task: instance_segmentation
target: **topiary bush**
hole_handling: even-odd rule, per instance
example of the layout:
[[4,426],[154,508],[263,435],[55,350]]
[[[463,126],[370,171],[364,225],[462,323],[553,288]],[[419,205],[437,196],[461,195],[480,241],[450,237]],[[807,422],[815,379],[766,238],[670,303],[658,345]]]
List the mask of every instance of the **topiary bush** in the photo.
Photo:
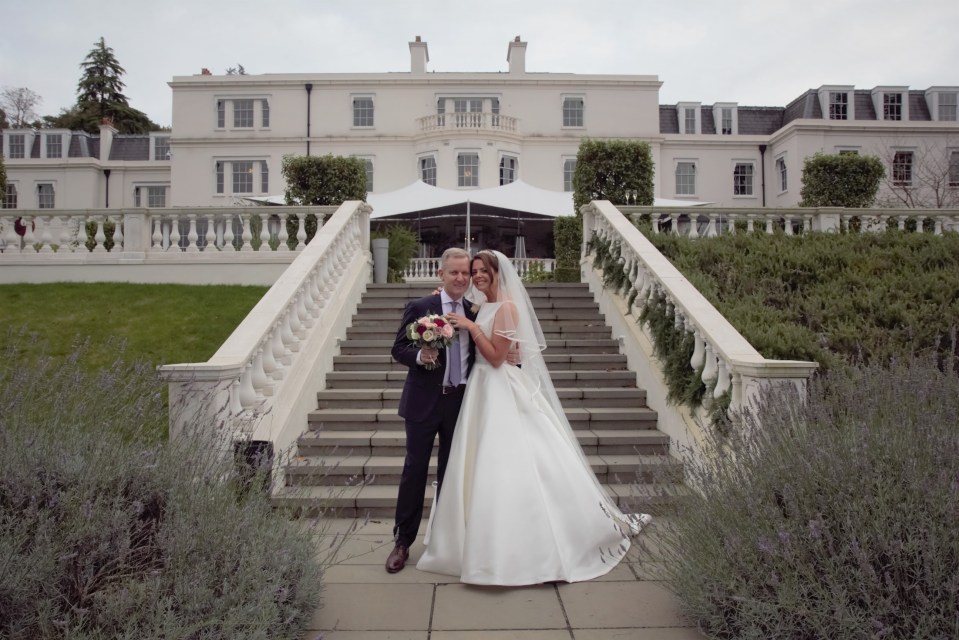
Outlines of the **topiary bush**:
[[387,283],[405,283],[405,274],[410,262],[418,253],[420,246],[419,235],[408,226],[400,224],[393,224],[371,232],[371,239],[380,238],[389,238],[388,253],[388,262]]
[[248,489],[232,468],[211,458],[209,444],[183,438],[169,444],[157,438],[169,418],[154,369],[144,363],[125,364],[120,358],[112,367],[89,374],[82,369],[83,348],[79,346],[65,363],[41,357],[28,359],[13,345],[0,357],[0,636],[7,638],[299,638],[319,603],[321,576],[315,539],[307,527],[275,514],[265,493]]
[[941,370],[934,356],[899,360],[885,367],[876,364],[833,370],[813,380],[804,399],[794,390],[770,394],[753,414],[740,417],[742,427],[721,436],[714,432],[703,450],[711,453],[686,459],[688,479],[699,489],[681,500],[676,515],[658,524],[659,576],[679,595],[688,614],[710,638],[845,639],[901,638],[934,639],[959,637],[959,419],[959,376]]
[[554,279],[558,282],[581,282],[581,277],[579,264],[582,242],[582,222],[579,216],[557,217],[554,222],[554,248],[555,258]]

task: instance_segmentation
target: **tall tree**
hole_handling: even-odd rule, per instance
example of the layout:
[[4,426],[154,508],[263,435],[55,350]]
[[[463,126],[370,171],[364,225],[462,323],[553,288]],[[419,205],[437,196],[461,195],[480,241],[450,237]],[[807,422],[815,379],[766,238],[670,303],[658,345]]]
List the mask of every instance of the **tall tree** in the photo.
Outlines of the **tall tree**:
[[125,86],[122,77],[125,71],[116,58],[112,49],[105,44],[105,40],[101,37],[80,65],[83,72],[78,84],[77,91],[78,98],[75,107],[63,110],[59,116],[44,119],[51,125],[74,129],[80,129],[93,133],[97,132],[100,122],[107,117],[112,119],[114,127],[121,133],[143,133],[161,128],[142,112],[130,106],[127,97],[122,93]]
[[10,128],[23,128],[31,126],[37,119],[38,115],[35,110],[42,101],[41,96],[27,87],[4,87],[0,93],[0,107],[6,116],[7,121]]

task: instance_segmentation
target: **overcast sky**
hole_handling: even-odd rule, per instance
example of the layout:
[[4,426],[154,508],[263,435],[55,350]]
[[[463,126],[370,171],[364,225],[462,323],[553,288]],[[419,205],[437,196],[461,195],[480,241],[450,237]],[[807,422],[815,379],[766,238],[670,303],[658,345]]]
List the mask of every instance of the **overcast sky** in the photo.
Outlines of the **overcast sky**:
[[0,0],[0,87],[28,87],[42,96],[40,115],[54,114],[74,103],[80,63],[101,35],[125,69],[126,94],[131,104],[162,125],[171,125],[171,93],[167,83],[174,76],[196,74],[205,66],[217,74],[241,63],[250,74],[409,71],[408,43],[418,34],[429,44],[430,71],[507,71],[507,43],[518,34],[527,44],[526,68],[532,72],[656,75],[663,82],[659,103],[728,101],[751,106],[783,106],[807,89],[826,84],[848,84],[865,90],[878,85],[904,85],[916,90],[935,85],[959,85],[959,1],[955,0],[565,0],[228,0]]

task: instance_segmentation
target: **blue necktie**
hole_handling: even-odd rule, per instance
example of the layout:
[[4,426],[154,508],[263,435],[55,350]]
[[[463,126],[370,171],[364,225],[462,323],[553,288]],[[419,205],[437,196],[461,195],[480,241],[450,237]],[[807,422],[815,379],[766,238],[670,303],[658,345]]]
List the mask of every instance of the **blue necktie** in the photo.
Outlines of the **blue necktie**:
[[[462,381],[462,368],[461,361],[460,338],[458,332],[454,332],[453,341],[448,348],[449,350],[449,381],[451,386],[458,386]],[[451,313],[457,313],[458,301],[454,300],[451,303]]]

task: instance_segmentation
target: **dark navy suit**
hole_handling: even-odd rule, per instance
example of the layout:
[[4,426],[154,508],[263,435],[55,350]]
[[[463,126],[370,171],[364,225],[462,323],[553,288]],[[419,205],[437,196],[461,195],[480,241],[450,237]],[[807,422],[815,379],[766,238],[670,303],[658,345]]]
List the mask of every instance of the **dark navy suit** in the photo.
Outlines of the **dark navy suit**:
[[[444,348],[439,351],[438,366],[430,371],[415,361],[420,348],[412,343],[406,333],[408,324],[428,314],[444,314],[441,295],[435,294],[408,302],[391,352],[394,359],[409,368],[399,405],[399,415],[405,419],[406,439],[406,456],[399,487],[394,532],[397,544],[409,547],[415,539],[422,516],[429,463],[435,438],[439,433],[439,446],[437,475],[439,491],[448,461],[453,434],[463,397],[462,389],[444,394],[443,387],[447,353]],[[462,314],[472,320],[476,319],[470,302],[464,298]],[[467,371],[471,370],[475,354],[475,344],[469,339]]]

